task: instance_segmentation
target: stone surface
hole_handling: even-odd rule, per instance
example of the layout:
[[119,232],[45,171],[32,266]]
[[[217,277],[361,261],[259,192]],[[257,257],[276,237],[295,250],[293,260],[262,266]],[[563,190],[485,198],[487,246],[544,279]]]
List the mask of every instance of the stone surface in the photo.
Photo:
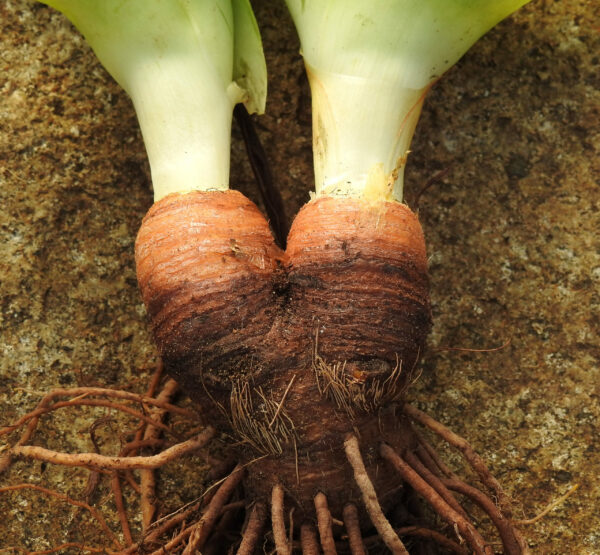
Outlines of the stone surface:
[[[576,483],[581,488],[556,510],[524,530],[534,554],[600,553],[600,462],[598,426],[600,419],[600,165],[599,160],[600,98],[600,6],[585,0],[535,0],[484,37],[432,90],[417,131],[407,172],[407,201],[413,204],[421,187],[438,171],[449,168],[443,180],[424,191],[418,204],[428,243],[435,324],[420,380],[410,394],[411,400],[470,440],[514,498],[520,515],[530,518]],[[144,391],[156,358],[134,274],[133,243],[138,226],[151,201],[151,184],[144,150],[130,101],[99,65],[87,45],[59,13],[29,0],[3,0],[0,9],[0,424],[9,423],[33,407],[41,393],[54,386],[99,384]],[[283,6],[264,0],[256,4],[271,76],[267,115],[256,121],[291,216],[306,201],[311,187],[310,98],[294,32]],[[0,552],[12,545],[41,550],[70,540],[98,545],[103,539],[83,512],[34,492],[0,493]],[[77,410],[46,419],[37,442],[67,451],[92,450],[89,426],[106,412]],[[87,472],[22,461],[0,480],[2,485],[27,481],[46,485],[81,498]],[[161,481],[165,507],[175,508],[203,490],[186,473],[204,469],[201,457],[173,466]],[[258,201],[238,131],[234,130],[232,182]],[[99,429],[106,452],[118,445],[117,419]],[[102,488],[93,498],[116,529],[108,492]],[[447,454],[458,467],[458,457]]]

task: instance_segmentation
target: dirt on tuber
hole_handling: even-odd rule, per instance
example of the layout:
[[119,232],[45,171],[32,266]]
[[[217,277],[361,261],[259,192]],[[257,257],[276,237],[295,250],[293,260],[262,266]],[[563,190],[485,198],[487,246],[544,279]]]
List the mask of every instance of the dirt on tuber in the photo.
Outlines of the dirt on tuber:
[[[210,416],[209,423],[227,437],[238,460],[247,468],[244,486],[247,504],[271,505],[273,532],[278,553],[290,550],[283,515],[293,514],[290,534],[297,533],[304,550],[310,550],[318,528],[323,547],[341,539],[341,532],[332,532],[331,518],[357,523],[345,532],[357,545],[357,526],[365,533],[374,526],[392,552],[406,552],[386,515],[397,505],[400,492],[408,487],[417,490],[449,526],[456,546],[463,541],[475,553],[493,553],[490,542],[484,540],[443,481],[443,468],[418,453],[426,450],[405,409],[403,394],[410,385],[431,324],[425,242],[417,216],[404,203],[321,196],[305,205],[294,220],[284,252],[276,246],[262,213],[240,193],[232,190],[169,195],[154,205],[144,219],[136,243],[138,280],[166,369]],[[511,524],[501,533],[506,553],[525,553],[524,542]]]

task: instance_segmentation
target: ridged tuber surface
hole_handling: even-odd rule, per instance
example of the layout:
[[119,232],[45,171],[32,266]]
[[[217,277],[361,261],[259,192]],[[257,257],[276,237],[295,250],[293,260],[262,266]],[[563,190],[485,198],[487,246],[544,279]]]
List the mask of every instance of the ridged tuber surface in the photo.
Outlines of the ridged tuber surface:
[[[256,207],[236,191],[222,192],[198,192],[168,196],[152,207],[144,220],[135,245],[138,279],[160,352],[169,371],[197,403],[210,408],[210,421],[231,437],[243,461],[264,457],[250,466],[246,486],[251,498],[267,500],[274,484],[279,481],[300,510],[308,514],[315,511],[313,497],[317,491],[324,491],[334,514],[342,514],[343,504],[360,498],[343,450],[343,436],[358,429],[367,452],[375,449],[382,438],[402,451],[415,441],[395,407],[409,383],[430,326],[430,313],[425,245],[419,221],[405,204],[322,197],[307,204],[295,218],[285,253],[275,246],[268,225]],[[376,456],[366,457],[366,465],[379,492],[396,491],[402,484],[397,476],[376,470]]]

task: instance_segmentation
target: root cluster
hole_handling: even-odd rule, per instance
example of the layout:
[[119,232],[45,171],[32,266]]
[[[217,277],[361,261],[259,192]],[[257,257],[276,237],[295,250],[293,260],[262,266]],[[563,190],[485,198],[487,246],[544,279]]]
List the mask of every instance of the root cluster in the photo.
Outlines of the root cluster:
[[[177,386],[169,379],[158,394],[136,395],[127,392],[96,388],[57,389],[46,395],[36,408],[13,424],[0,430],[0,437],[25,427],[15,445],[3,453],[1,469],[6,470],[15,458],[39,459],[54,464],[83,467],[109,477],[121,526],[120,533],[113,532],[97,509],[87,503],[35,484],[18,484],[0,488],[1,493],[32,489],[88,511],[109,542],[110,546],[64,544],[49,550],[29,553],[52,553],[72,546],[91,552],[132,553],[225,553],[252,554],[269,545],[279,554],[304,553],[342,553],[361,554],[381,542],[393,553],[407,553],[415,538],[434,542],[454,553],[494,554],[494,543],[481,537],[473,519],[461,505],[461,497],[469,498],[495,526],[504,553],[515,555],[527,552],[526,543],[512,522],[508,498],[483,462],[466,441],[414,407],[404,404],[401,413],[410,420],[409,428],[419,440],[413,449],[402,453],[382,440],[377,453],[381,463],[399,474],[407,487],[412,488],[446,524],[444,533],[413,523],[399,524],[383,510],[378,493],[366,467],[359,437],[349,433],[343,444],[347,463],[360,494],[360,499],[349,499],[340,514],[332,514],[326,493],[316,492],[312,517],[300,515],[295,523],[293,501],[282,484],[275,483],[268,499],[246,500],[240,488],[249,465],[238,465],[194,502],[169,515],[161,515],[157,512],[154,470],[169,462],[200,450],[215,436],[214,428],[206,427],[200,434],[167,447],[161,437],[165,433],[176,434],[163,421],[170,412],[190,417],[198,415],[170,403]],[[61,408],[81,405],[103,396],[107,408],[130,412],[124,401],[136,402],[144,409],[138,430],[117,456],[60,453],[28,444],[32,439],[42,415]],[[413,427],[415,423],[427,428],[461,452],[481,482],[483,490],[465,483],[443,463],[431,445]],[[139,495],[143,529],[138,539],[132,535],[122,495],[122,487],[133,487]],[[360,520],[365,512],[377,535],[364,535],[369,528]],[[150,448],[164,448],[153,455],[138,455],[139,450]],[[140,473],[137,480],[133,471]]]
[[[62,389],[47,394],[36,409],[0,432],[0,436],[25,428],[19,440],[3,454],[1,465],[6,469],[18,456],[89,469],[95,482],[108,474],[121,527],[120,535],[110,530],[100,514],[87,503],[78,506],[89,511],[110,541],[113,553],[247,553],[273,550],[281,555],[323,553],[362,553],[379,548],[405,555],[416,542],[435,543],[454,553],[493,554],[496,543],[482,534],[480,524],[464,505],[473,506],[495,526],[501,550],[510,555],[527,553],[526,544],[511,520],[510,502],[483,462],[466,441],[402,400],[406,389],[416,377],[416,365],[430,325],[426,252],[421,228],[416,216],[405,205],[323,197],[307,204],[294,220],[285,252],[276,246],[262,213],[239,192],[198,192],[168,196],[155,204],[145,218],[136,243],[138,278],[155,337],[169,378],[159,392],[160,368],[146,396],[97,388]],[[41,416],[53,410],[89,405],[124,412],[140,423],[117,455],[60,453],[30,444]],[[234,465],[224,467],[218,481],[191,504],[170,515],[161,514],[157,501],[155,468],[205,447],[217,433],[229,439]],[[468,485],[446,466],[418,429],[424,427],[459,450],[482,486]],[[177,384],[210,417],[205,427],[190,437],[181,437],[165,418],[176,414],[196,423],[200,417],[171,403]],[[137,492],[142,515],[141,533],[133,533],[123,499],[124,486]],[[403,505],[411,494],[430,507],[434,524],[419,516],[419,509]]]
[[[150,552],[164,553],[165,536],[180,528],[178,541],[171,540],[173,546],[183,543],[210,508],[211,514],[223,512],[224,503],[214,502],[210,491],[196,502],[170,515],[159,515],[155,470],[168,463],[199,452],[216,436],[214,428],[207,426],[186,440],[163,422],[168,415],[179,415],[192,422],[198,422],[198,414],[194,411],[182,408],[170,402],[178,388],[174,380],[168,378],[157,395],[155,390],[160,382],[163,369],[159,364],[147,393],[140,395],[125,391],[93,387],[83,387],[54,390],[45,395],[36,408],[9,426],[0,429],[0,438],[21,430],[20,438],[9,448],[4,450],[0,458],[0,473],[7,472],[14,461],[21,458],[32,459],[65,466],[87,468],[90,472],[87,487],[81,498],[89,498],[103,476],[109,481],[121,528],[120,533],[113,531],[99,511],[87,502],[39,485],[30,483],[11,484],[0,488],[2,494],[27,490],[33,490],[89,512],[96,525],[109,542],[109,546],[95,546],[69,542],[47,550],[30,552],[18,547],[9,547],[17,551],[32,553],[51,553],[73,548],[91,552],[129,553]],[[124,443],[116,456],[103,455],[97,452],[85,453],[64,453],[29,444],[39,426],[41,417],[56,410],[83,406],[103,407],[108,411],[118,411],[135,417],[138,423],[128,442]],[[142,525],[141,537],[136,541],[130,526],[130,515],[126,512],[123,494],[123,487],[132,488],[139,497]],[[139,411],[126,403],[138,404]],[[158,452],[150,454],[138,454],[149,450]],[[92,441],[96,443],[92,425]],[[164,439],[165,434],[171,438],[170,442]]]

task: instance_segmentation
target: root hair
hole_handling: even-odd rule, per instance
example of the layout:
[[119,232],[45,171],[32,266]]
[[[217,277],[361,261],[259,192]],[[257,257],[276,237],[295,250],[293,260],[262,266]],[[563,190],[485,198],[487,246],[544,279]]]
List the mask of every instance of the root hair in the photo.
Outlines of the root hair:
[[[297,438],[297,434],[293,422],[286,411],[283,405],[284,398],[277,401],[263,391],[262,387],[253,388],[246,382],[237,381],[232,383],[232,388],[230,396],[230,423],[235,435],[242,441],[249,444],[258,452],[263,455],[281,455],[285,445],[294,443]],[[258,403],[252,398],[257,397]]]
[[374,413],[380,408],[396,401],[401,398],[405,388],[400,386],[400,379],[402,375],[402,364],[396,354],[396,363],[392,371],[385,379],[376,377],[365,381],[357,381],[346,371],[347,361],[329,363],[319,355],[315,346],[312,365],[319,393],[334,403],[338,409],[345,411],[352,420],[356,415],[356,411],[367,413]]

